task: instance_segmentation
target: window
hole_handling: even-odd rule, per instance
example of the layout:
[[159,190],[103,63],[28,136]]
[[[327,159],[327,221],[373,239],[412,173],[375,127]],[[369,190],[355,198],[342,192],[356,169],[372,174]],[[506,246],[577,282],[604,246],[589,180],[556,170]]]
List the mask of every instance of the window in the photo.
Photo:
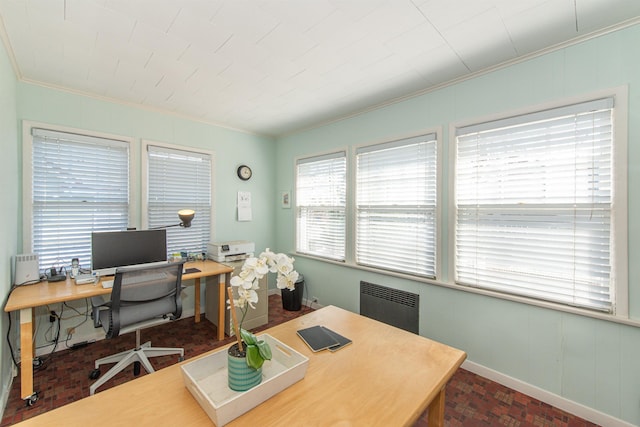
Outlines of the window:
[[437,204],[437,142],[435,133],[403,140],[358,148],[356,152],[357,161],[356,218],[356,260],[358,264],[384,269],[435,278],[436,274]]
[[155,228],[178,224],[179,220],[177,213],[182,209],[193,209],[196,213],[190,228],[174,227],[167,228],[167,247],[169,254],[180,252],[197,253],[206,252],[210,237],[212,218],[212,162],[211,155],[207,153],[170,148],[164,146],[145,144],[147,153],[148,168],[147,185],[147,205],[148,227]]
[[460,284],[607,312],[614,311],[614,222],[616,201],[621,202],[625,194],[614,194],[614,170],[613,98],[608,98],[457,129],[456,190],[455,269],[456,281]]
[[345,220],[346,198],[346,152],[339,152],[328,155],[298,160],[296,171],[296,184],[297,252],[313,255],[339,261],[345,261]]
[[31,145],[27,134],[25,156],[25,169],[29,171],[31,186],[25,181],[25,200],[27,212],[31,212],[30,240],[24,248],[38,254],[41,269],[68,266],[73,258],[78,258],[83,269],[91,266],[91,232],[122,230],[127,229],[129,217],[129,145],[126,141],[37,128],[31,128]]

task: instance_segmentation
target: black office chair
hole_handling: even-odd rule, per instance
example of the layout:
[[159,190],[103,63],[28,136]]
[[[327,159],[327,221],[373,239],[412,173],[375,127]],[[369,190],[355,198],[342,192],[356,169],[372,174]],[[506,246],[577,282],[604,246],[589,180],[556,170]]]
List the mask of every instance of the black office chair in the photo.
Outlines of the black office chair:
[[[140,330],[164,322],[180,318],[182,312],[181,295],[181,282],[184,263],[172,263],[149,267],[127,267],[117,269],[115,276],[110,300],[105,302],[104,297],[93,297],[91,301],[94,326],[103,328],[106,332],[106,338],[109,339],[136,330],[136,345],[134,349],[95,360],[95,368],[90,375],[91,379],[101,378],[89,387],[92,396],[97,389],[128,366],[134,362],[134,374],[138,375],[140,363],[148,373],[155,372],[148,357],[179,354],[179,360],[183,360],[184,348],[154,348],[149,341],[140,345]],[[100,378],[100,364],[117,363]]]

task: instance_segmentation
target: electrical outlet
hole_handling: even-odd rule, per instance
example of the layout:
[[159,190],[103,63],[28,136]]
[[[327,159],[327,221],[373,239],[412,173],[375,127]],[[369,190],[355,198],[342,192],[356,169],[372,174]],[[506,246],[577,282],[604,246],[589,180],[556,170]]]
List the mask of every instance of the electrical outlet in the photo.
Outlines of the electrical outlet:
[[71,327],[67,328],[67,335],[71,335],[75,334],[76,330],[76,328],[74,327]]
[[312,303],[317,304],[318,302],[318,298],[314,296],[313,298],[312,296]]

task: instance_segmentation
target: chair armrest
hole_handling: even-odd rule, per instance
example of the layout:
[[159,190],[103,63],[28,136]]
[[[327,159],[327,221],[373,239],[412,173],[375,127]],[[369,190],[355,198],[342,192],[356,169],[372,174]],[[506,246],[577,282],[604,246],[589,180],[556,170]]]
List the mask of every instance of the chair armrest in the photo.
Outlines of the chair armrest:
[[92,309],[91,316],[93,320],[94,327],[98,328],[102,326],[100,319],[99,312],[106,309],[110,308],[111,304],[111,301],[104,298],[104,296],[95,296],[90,298]]

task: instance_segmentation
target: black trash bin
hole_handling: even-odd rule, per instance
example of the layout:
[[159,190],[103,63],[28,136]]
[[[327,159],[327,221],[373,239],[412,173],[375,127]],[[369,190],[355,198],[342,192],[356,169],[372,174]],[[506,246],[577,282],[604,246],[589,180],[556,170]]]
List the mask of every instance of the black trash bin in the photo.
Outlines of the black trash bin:
[[295,286],[294,290],[285,289],[281,289],[282,305],[284,310],[291,311],[300,311],[302,306],[302,301],[304,289],[304,278],[301,273],[294,286]]

